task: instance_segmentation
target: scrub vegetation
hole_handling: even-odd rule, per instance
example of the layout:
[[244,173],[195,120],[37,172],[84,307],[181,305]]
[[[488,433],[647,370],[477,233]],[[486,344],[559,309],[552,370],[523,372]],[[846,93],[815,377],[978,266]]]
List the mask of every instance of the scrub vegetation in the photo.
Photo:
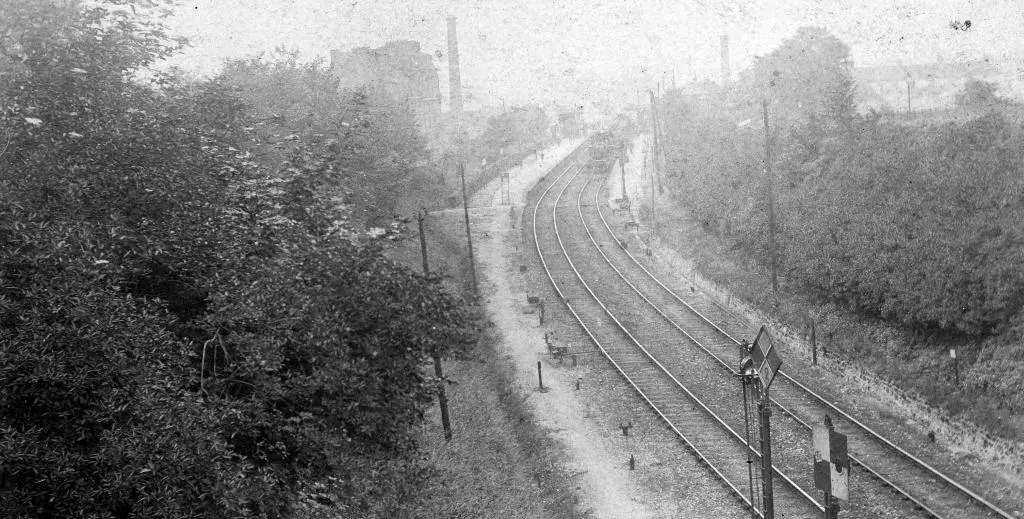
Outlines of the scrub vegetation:
[[[688,219],[722,242],[728,254],[764,274],[769,267],[768,190],[775,192],[777,262],[785,296],[798,295],[806,302],[846,309],[845,323],[867,319],[901,331],[905,336],[883,340],[853,332],[845,324],[818,332],[837,337],[832,351],[854,358],[956,413],[963,412],[1011,437],[1022,437],[1003,418],[1024,411],[1022,370],[1024,317],[1024,154],[1024,132],[1017,121],[1018,107],[998,97],[995,86],[975,80],[967,82],[948,118],[932,117],[929,124],[906,124],[877,113],[863,114],[856,112],[848,46],[822,29],[804,27],[743,74],[736,85],[709,103],[697,103],[675,90],[664,97],[668,182],[677,201],[686,208]],[[791,326],[804,327],[814,308],[803,304],[783,309],[771,297],[771,290],[763,283],[745,290],[752,300],[785,312]],[[773,167],[770,179],[764,174],[765,139],[761,101],[769,103]],[[959,384],[949,367],[948,348],[960,349]]]

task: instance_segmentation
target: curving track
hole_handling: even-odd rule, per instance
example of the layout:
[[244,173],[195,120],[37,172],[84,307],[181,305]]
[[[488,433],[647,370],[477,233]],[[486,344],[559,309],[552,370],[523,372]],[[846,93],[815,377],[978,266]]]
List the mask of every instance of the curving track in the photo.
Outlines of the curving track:
[[[529,230],[543,267],[556,292],[593,342],[679,437],[744,504],[749,507],[750,482],[743,438],[742,394],[730,363],[736,362],[738,342],[698,310],[655,278],[621,243],[600,208],[604,174],[597,179],[582,174],[580,165],[565,162],[537,188],[542,192],[523,230]],[[849,516],[999,517],[1012,518],[987,500],[925,464],[783,373],[772,387],[775,416],[773,420],[776,509],[780,517],[819,517],[821,509],[812,480],[809,424],[827,412],[832,415],[838,430],[847,434],[857,469],[851,475],[853,502],[843,504]]]
[[[556,291],[591,339],[616,368],[695,454],[741,502],[749,506],[748,464],[742,455],[745,445],[740,434],[694,394],[689,385],[681,381],[650,352],[626,325],[606,306],[594,292],[608,288],[585,282],[579,271],[596,267],[597,263],[577,264],[581,258],[570,252],[586,246],[587,235],[571,222],[578,221],[579,199],[586,183],[572,180],[587,180],[577,165],[569,165],[547,184],[532,214],[530,225],[541,261]],[[779,473],[776,484],[776,508],[787,511],[787,517],[817,517],[822,508],[811,498]],[[739,387],[737,383],[735,394],[739,397]]]

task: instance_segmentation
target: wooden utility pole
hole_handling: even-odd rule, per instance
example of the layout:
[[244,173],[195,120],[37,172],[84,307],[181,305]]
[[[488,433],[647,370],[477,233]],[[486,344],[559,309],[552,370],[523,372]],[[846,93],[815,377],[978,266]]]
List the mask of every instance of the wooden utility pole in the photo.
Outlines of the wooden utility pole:
[[[440,355],[434,353],[433,359],[435,374],[438,380],[438,398],[441,415],[442,424],[446,441],[452,440],[452,435],[448,405]],[[423,209],[417,216],[418,222],[420,241],[422,264],[424,274],[429,274],[429,268],[427,252],[427,247],[424,229],[424,220],[427,215],[426,209]]]
[[661,110],[663,101],[663,98],[658,98],[658,114],[657,118],[659,135],[659,152],[658,156],[659,166],[659,175],[656,180],[659,194],[664,194],[663,178],[666,173],[667,165],[665,119]]
[[656,196],[654,179],[653,175],[650,175],[651,199],[651,234],[649,242],[649,248],[648,253],[653,254],[653,243],[656,232],[657,219],[656,218]]
[[651,116],[652,124],[653,146],[653,161],[655,166],[654,173],[658,178],[657,182],[660,187],[660,175],[664,173],[660,169],[662,165],[660,158],[662,146],[659,118],[656,99],[653,91],[650,91]]
[[419,233],[423,274],[429,274],[429,268],[427,246],[424,229],[424,221],[428,213],[424,207],[417,216]]
[[622,194],[621,198],[628,199],[628,196],[626,188],[625,175],[624,167],[625,155],[625,150],[620,148],[620,163],[621,185]]
[[654,159],[658,162],[656,171],[658,175],[655,180],[657,184],[659,194],[664,192],[662,178],[665,174],[666,166],[665,141],[666,141],[664,128],[665,122],[660,106],[662,99],[660,96],[652,98],[652,121],[657,143]]
[[479,296],[478,292],[471,236],[465,180],[464,151],[462,120],[463,105],[461,95],[461,80],[456,28],[456,20],[454,16],[447,16],[449,58],[449,75],[450,79],[451,111],[455,117],[456,127],[456,158],[461,181],[469,259],[473,292],[474,296]]
[[817,355],[816,332],[816,327],[815,322],[812,318],[811,323],[810,337],[812,352],[812,364],[817,366]]
[[467,239],[468,251],[473,294],[479,296],[478,290],[471,234],[471,230],[468,209],[468,200],[466,192],[465,175],[465,168],[461,160],[458,166],[461,179],[461,183],[464,209],[465,224]]
[[772,165],[772,142],[769,125],[768,112],[768,104],[767,99],[762,99],[762,103],[765,138],[765,161],[766,185],[768,204],[768,212],[769,226],[768,230],[769,240],[769,257],[771,281],[773,298],[777,304],[778,298],[778,292],[777,269],[775,235],[775,222]]

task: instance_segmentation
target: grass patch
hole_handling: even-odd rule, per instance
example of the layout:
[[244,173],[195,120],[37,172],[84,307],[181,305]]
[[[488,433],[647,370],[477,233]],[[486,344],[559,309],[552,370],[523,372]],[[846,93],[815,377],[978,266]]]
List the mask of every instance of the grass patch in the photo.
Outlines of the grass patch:
[[[452,292],[467,296],[471,293],[470,266],[465,234],[464,217],[462,212],[449,211],[429,213],[424,222],[429,267],[431,272],[444,275],[446,288]],[[417,222],[414,216],[407,234],[400,243],[385,253],[388,257],[417,271],[422,271],[422,260]]]
[[470,517],[535,518],[568,518],[583,517],[576,509],[578,501],[570,476],[561,467],[562,449],[545,428],[539,426],[525,397],[516,387],[514,365],[496,349],[501,339],[493,327],[483,333],[477,352],[482,360],[446,363],[446,375],[458,383],[448,390],[453,429],[453,440],[445,443],[436,409],[429,418],[423,434],[423,452],[437,472],[424,489],[425,511],[429,517]]
[[[444,440],[439,410],[436,406],[428,412],[421,435],[419,451],[408,459],[347,460],[368,468],[350,479],[358,479],[364,494],[372,497],[357,517],[533,518],[572,518],[585,517],[577,508],[579,499],[571,475],[561,467],[564,451],[547,429],[539,425],[524,394],[517,388],[514,363],[500,351],[501,333],[493,327],[484,327],[472,359],[444,362],[445,377],[454,382],[447,391],[454,438],[449,443]],[[427,217],[425,227],[430,270],[446,276],[446,285],[451,291],[468,295],[470,290],[469,265],[462,212],[436,212]],[[387,253],[389,257],[417,270],[422,266],[417,226],[413,219],[408,238]]]

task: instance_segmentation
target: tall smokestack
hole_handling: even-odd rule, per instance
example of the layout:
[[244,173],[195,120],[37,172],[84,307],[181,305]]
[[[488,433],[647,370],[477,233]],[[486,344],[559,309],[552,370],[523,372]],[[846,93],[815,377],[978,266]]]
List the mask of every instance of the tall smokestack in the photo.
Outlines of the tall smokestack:
[[447,23],[448,48],[449,62],[450,105],[451,113],[461,113],[463,109],[463,103],[461,91],[461,83],[456,26],[456,20],[455,16],[447,16]]
[[728,84],[731,80],[731,72],[729,55],[728,36],[723,34],[720,39],[721,55],[721,80],[723,86]]

